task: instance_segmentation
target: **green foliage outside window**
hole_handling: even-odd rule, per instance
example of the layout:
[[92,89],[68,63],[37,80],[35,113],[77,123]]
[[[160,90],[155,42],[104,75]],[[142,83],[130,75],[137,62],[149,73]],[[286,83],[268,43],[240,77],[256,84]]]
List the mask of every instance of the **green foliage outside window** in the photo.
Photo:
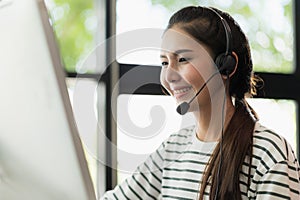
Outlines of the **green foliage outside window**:
[[[191,0],[179,1],[177,0],[148,0],[154,6],[159,5],[164,7],[167,12],[172,13],[184,6],[191,5],[198,5],[215,6],[230,13],[239,23],[249,39],[252,51],[254,66],[255,71],[271,72],[288,73],[292,73],[294,69],[294,47],[293,45],[294,41],[292,7],[292,0],[275,0],[273,1],[263,0]],[[52,15],[54,28],[56,33],[66,70],[72,72],[77,71],[76,67],[82,58],[95,46],[94,39],[97,21],[94,9],[94,0],[53,0],[53,6],[49,8]],[[132,9],[130,7],[121,9]]]
[[252,50],[252,53],[255,71],[287,73],[292,73],[294,69],[293,62],[293,55],[294,51],[293,40],[294,35],[293,30],[293,17],[292,0],[278,0],[270,1],[266,0],[262,1],[256,0],[248,1],[250,0],[187,0],[183,1],[171,0],[151,0],[153,5],[162,5],[171,12],[173,12],[185,6],[190,5],[212,6],[228,12],[235,18],[242,27],[249,39]]
[[80,60],[90,51],[93,46],[94,39],[94,35],[96,23],[96,19],[94,9],[94,0],[52,0],[48,5],[50,13],[52,19],[53,27],[57,37],[60,50],[65,67],[66,70],[70,72],[76,72],[76,67]]

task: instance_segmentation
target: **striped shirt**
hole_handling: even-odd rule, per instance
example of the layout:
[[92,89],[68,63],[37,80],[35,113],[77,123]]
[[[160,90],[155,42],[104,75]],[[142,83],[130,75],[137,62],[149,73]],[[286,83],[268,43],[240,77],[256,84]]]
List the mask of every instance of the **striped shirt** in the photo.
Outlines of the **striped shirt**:
[[[141,164],[133,174],[113,190],[106,192],[101,199],[141,199],[145,200],[152,199],[173,199],[194,200],[199,198],[199,191],[204,170],[218,142],[203,142],[197,139],[195,131],[195,127],[190,127],[173,134],[165,141],[161,145],[155,152],[151,154],[145,162]],[[269,200],[284,199],[300,200],[300,175],[299,164],[291,147],[285,139],[272,131],[257,123],[255,127],[253,138],[253,156],[251,166],[251,170],[250,187],[248,187],[249,157],[246,157],[240,173],[240,188],[243,199]],[[205,199],[209,199],[209,185],[205,192]]]

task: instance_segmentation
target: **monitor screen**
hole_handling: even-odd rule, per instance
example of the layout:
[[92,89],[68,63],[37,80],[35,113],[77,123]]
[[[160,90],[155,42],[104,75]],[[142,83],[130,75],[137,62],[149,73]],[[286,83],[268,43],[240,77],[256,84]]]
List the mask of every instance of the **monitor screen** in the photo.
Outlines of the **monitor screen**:
[[54,36],[50,23],[47,10],[42,0],[0,0],[0,67],[1,71],[0,88],[1,95],[0,108],[0,199],[11,200],[29,199],[34,200],[86,200],[95,199],[95,195],[81,143],[74,120],[65,82],[65,78]]

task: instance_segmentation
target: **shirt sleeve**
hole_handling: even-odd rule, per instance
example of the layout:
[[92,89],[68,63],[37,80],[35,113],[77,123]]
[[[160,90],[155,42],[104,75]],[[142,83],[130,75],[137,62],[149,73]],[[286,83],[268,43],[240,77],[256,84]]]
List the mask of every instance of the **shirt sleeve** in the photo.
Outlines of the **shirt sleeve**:
[[161,191],[162,173],[164,157],[164,142],[157,150],[148,157],[144,163],[142,163],[132,175],[120,184],[118,185],[111,191],[106,192],[100,199],[103,200],[127,199],[159,199]]

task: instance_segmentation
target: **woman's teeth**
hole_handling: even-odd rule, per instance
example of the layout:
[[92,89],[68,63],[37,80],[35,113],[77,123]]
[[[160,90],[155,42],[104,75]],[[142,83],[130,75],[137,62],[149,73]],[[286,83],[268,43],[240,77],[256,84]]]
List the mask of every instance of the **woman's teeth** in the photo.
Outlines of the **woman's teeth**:
[[178,90],[174,90],[174,93],[177,94],[183,93],[188,91],[192,88],[191,87],[187,87],[187,88],[180,89]]

